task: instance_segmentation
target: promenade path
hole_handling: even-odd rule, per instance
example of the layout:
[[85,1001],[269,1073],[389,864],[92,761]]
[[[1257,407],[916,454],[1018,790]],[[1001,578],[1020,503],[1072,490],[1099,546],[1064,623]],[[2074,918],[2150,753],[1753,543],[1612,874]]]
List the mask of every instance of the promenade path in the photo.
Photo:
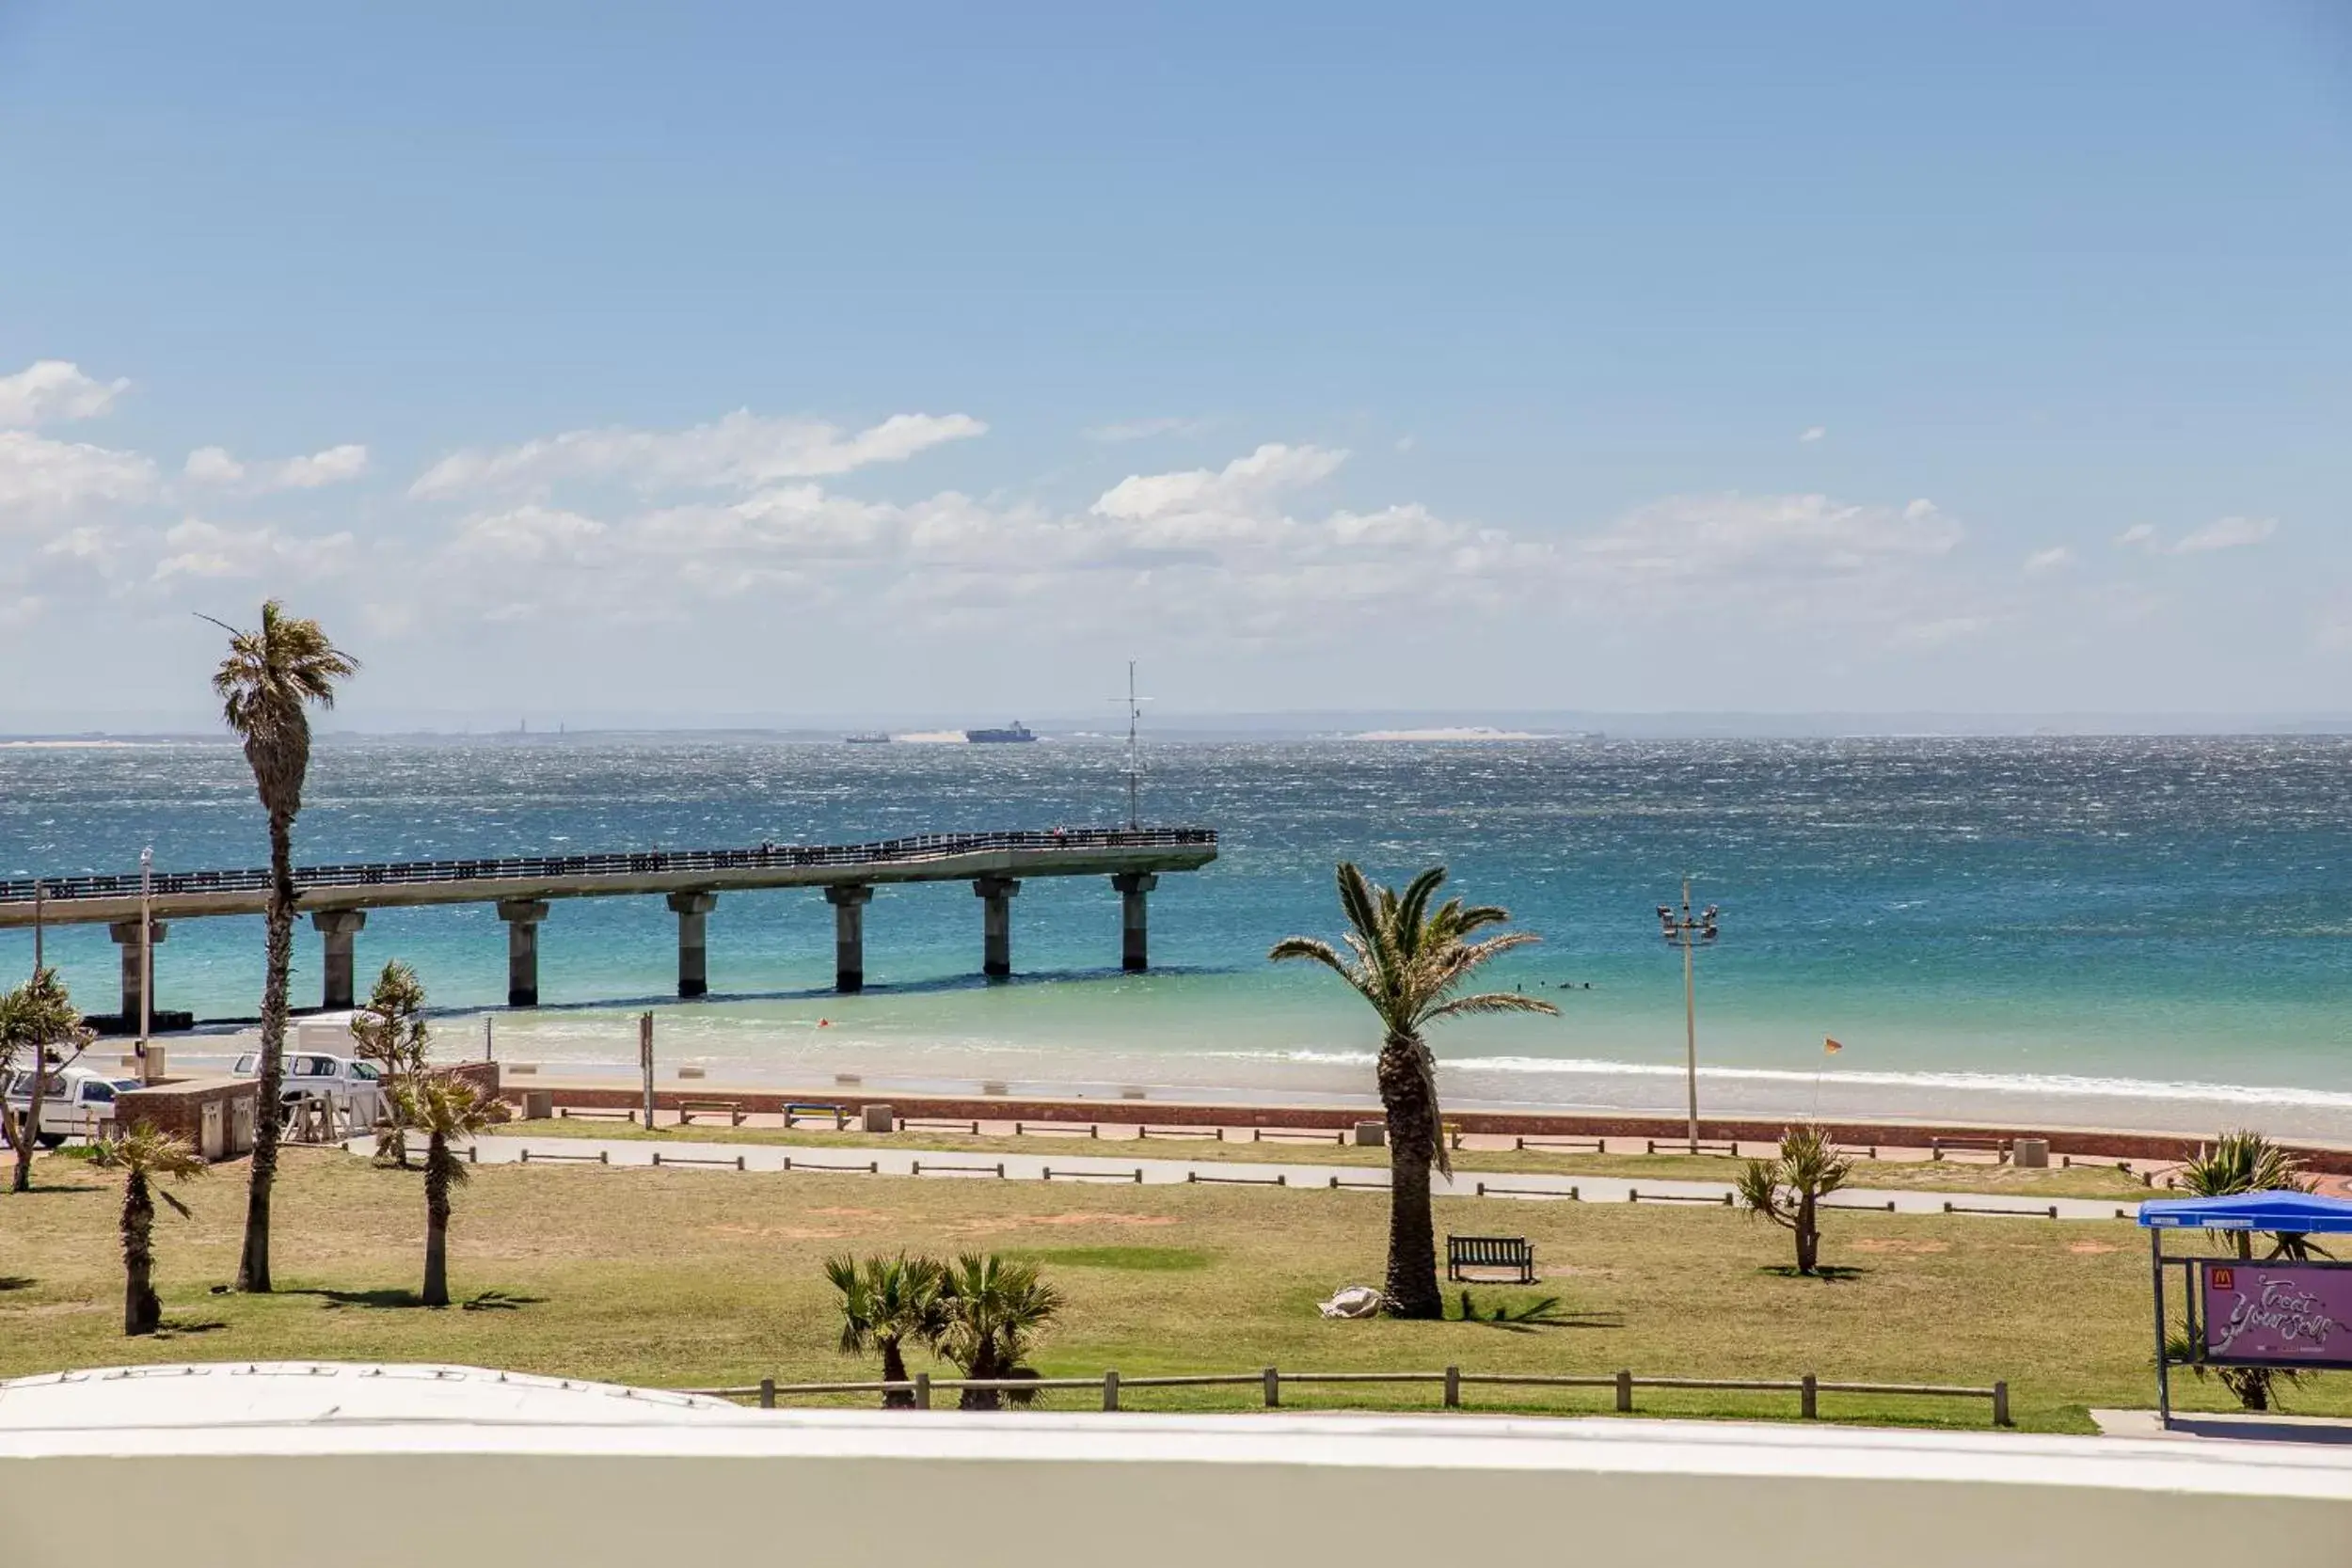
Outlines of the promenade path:
[[[1234,1185],[1280,1190],[1386,1191],[1386,1174],[1375,1167],[1321,1164],[997,1152],[864,1146],[566,1137],[543,1139],[492,1134],[471,1145],[474,1163],[495,1164],[531,1163],[707,1169],[753,1172],[840,1173],[923,1180],[999,1180],[1058,1182]],[[1432,1175],[1435,1196],[1539,1202],[1724,1204],[1733,1192],[1729,1182],[1578,1175],[1459,1172],[1453,1180]],[[2111,1222],[2135,1216],[2136,1205],[2116,1199],[2052,1198],[1862,1187],[1842,1190],[1823,1204],[1827,1210]],[[343,1143],[350,1153],[373,1154],[373,1134]]]

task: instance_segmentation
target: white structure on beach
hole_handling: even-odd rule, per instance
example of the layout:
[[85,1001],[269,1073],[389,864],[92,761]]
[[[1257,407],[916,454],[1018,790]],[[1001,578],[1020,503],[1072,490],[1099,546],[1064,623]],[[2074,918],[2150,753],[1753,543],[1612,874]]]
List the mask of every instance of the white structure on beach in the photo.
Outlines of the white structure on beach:
[[0,1555],[10,1562],[294,1568],[321,1562],[638,1568],[650,1561],[809,1561],[834,1568],[908,1568],[949,1554],[967,1568],[1196,1568],[1201,1560],[1420,1568],[1470,1552],[1493,1560],[1940,1568],[2224,1560],[2250,1542],[2328,1561],[2352,1534],[2352,1454],[2322,1447],[1615,1419],[749,1410],[693,1397],[452,1367],[240,1364],[68,1373],[0,1384]]

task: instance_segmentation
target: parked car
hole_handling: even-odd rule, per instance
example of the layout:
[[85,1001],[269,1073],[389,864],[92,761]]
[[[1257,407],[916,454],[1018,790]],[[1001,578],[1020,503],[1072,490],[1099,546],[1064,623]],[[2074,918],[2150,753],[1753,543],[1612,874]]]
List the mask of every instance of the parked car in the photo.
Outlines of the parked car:
[[[90,1068],[70,1067],[50,1069],[45,1083],[37,1138],[41,1147],[55,1148],[72,1136],[95,1137],[102,1124],[113,1121],[117,1094],[143,1086],[136,1078],[109,1077]],[[11,1116],[23,1117],[30,1110],[32,1079],[29,1069],[11,1072],[1,1093]]]
[[[353,1127],[372,1127],[389,1113],[377,1067],[365,1061],[307,1051],[291,1051],[285,1053],[279,1109],[281,1121],[291,1118],[298,1107],[307,1101],[325,1100]],[[257,1077],[259,1072],[259,1053],[247,1052],[238,1057],[230,1069],[235,1076]]]

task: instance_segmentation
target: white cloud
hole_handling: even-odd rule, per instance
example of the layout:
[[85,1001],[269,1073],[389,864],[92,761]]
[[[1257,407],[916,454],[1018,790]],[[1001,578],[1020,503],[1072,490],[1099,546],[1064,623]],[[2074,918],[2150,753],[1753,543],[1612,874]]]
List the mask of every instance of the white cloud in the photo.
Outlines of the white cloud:
[[462,562],[542,564],[550,562],[569,564],[588,563],[609,533],[603,522],[574,513],[532,505],[470,519],[451,543],[450,555]]
[[2025,559],[2023,569],[2028,575],[2043,575],[2066,569],[2074,564],[2077,559],[2074,551],[2069,546],[2058,546],[2032,552]]
[[369,454],[364,445],[342,444],[314,453],[271,462],[244,463],[217,445],[191,451],[183,466],[183,477],[200,483],[239,486],[256,492],[313,489],[360,477],[369,469]]
[[2155,528],[2148,523],[2136,524],[2115,536],[2113,542],[2117,546],[2140,548],[2157,554],[2186,555],[2249,546],[2263,543],[2275,534],[2278,525],[2275,518],[2255,518],[2235,515],[2224,517],[2189,532],[2169,546],[2157,539]]
[[2227,516],[2186,534],[2172,548],[2172,553],[2186,554],[2249,546],[2264,542],[2272,536],[2278,527],[2275,519]]
[[1091,508],[1098,515],[1128,521],[1168,520],[1195,519],[1211,533],[1226,533],[1259,512],[1266,500],[1327,478],[1347,459],[1345,451],[1269,443],[1216,470],[1200,469],[1153,475],[1131,475],[1102,495]]
[[1805,428],[1797,438],[1802,443],[1816,443],[1824,439],[1828,434],[1826,426],[1816,425]]
[[24,431],[0,431],[0,526],[5,526],[10,515],[47,515],[94,503],[129,503],[146,500],[156,489],[154,467],[144,456],[87,444],[59,441]]
[[835,475],[876,464],[900,462],[934,446],[985,434],[985,422],[966,415],[901,414],[852,435],[829,422],[756,416],[739,409],[712,423],[673,433],[617,429],[573,431],[494,451],[463,451],[433,466],[411,485],[412,496],[431,497],[475,489],[539,488],[570,480],[616,480],[647,491],[668,488],[754,487],[781,480]]
[[1709,579],[1735,580],[1755,588],[1777,579],[1850,576],[1884,565],[1945,556],[1961,541],[1962,528],[1925,499],[1899,508],[1843,503],[1820,494],[1756,497],[1735,494],[1669,498],[1629,513],[1607,531],[1583,543],[1585,553],[1615,578],[1667,583]]
[[1208,429],[1210,420],[1196,418],[1161,417],[1114,422],[1090,428],[1083,433],[1088,439],[1105,444],[1120,444],[1166,436],[1189,436],[1199,434]]
[[82,420],[104,413],[130,384],[126,379],[102,383],[87,375],[72,361],[51,359],[38,361],[15,374],[0,377],[0,427],[18,428],[33,426],[54,420]]
[[176,578],[243,578],[287,576],[313,578],[336,574],[349,566],[355,551],[354,536],[346,531],[317,537],[294,536],[268,527],[243,530],[228,529],[191,516],[168,530],[163,538],[168,553],[156,563],[154,579],[167,582]]

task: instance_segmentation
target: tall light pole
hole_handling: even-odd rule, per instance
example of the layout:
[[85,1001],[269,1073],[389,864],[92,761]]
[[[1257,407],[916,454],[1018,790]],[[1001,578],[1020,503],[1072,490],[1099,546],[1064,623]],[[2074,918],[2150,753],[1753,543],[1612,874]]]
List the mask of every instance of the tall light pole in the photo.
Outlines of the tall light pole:
[[137,1051],[143,1082],[155,1082],[150,1060],[150,1036],[151,1028],[152,950],[151,891],[152,848],[149,847],[142,849],[140,856],[141,877],[140,914],[140,1015]]
[[1128,662],[1128,689],[1124,698],[1113,698],[1111,702],[1123,702],[1127,710],[1129,724],[1127,741],[1127,765],[1129,805],[1129,830],[1139,830],[1139,721],[1141,705],[1152,700],[1137,697],[1136,689],[1136,661],[1131,658]]
[[1662,904],[1657,907],[1663,939],[1681,947],[1686,996],[1686,1080],[1688,1094],[1688,1150],[1694,1155],[1698,1152],[1698,1107],[1696,1075],[1694,947],[1714,942],[1718,937],[1718,907],[1711,905],[1693,917],[1691,897],[1691,879],[1686,875],[1682,879],[1679,915],[1673,906]]

